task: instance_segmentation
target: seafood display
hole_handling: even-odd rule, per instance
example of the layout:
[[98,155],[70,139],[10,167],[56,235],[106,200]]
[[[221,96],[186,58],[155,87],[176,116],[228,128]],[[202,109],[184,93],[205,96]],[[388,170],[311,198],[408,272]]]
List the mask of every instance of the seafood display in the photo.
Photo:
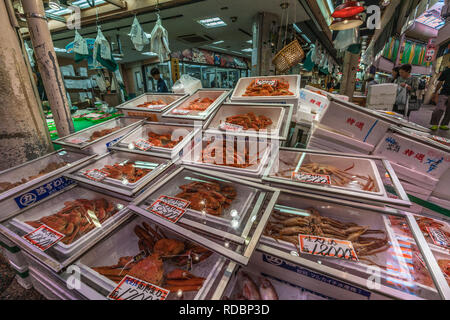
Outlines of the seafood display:
[[46,216],[34,221],[26,221],[25,223],[35,228],[38,228],[44,224],[53,229],[65,235],[65,237],[61,240],[65,245],[69,245],[77,240],[81,237],[97,227],[101,227],[101,224],[118,212],[118,210],[113,203],[103,198],[102,198],[92,200],[80,199],[65,202],[63,208],[53,215]]
[[271,119],[263,115],[256,116],[253,112],[248,112],[250,113],[227,117],[225,122],[228,123],[237,125],[242,126],[244,130],[253,129],[257,131],[264,129],[271,125],[273,123]]
[[100,170],[108,174],[108,178],[120,180],[126,179],[130,183],[134,183],[138,181],[142,178],[147,174],[152,171],[152,169],[144,168],[137,166],[133,161],[128,161],[125,163],[116,163],[113,165],[106,165]]
[[440,259],[437,261],[449,285],[450,287],[450,259]]
[[218,216],[222,216],[223,210],[230,206],[231,202],[236,198],[236,191],[234,187],[221,185],[215,182],[193,182],[188,184],[178,187],[184,191],[174,196],[177,198],[181,198],[190,202],[189,208],[197,211],[204,212],[211,215]]
[[167,104],[163,101],[160,98],[159,100],[155,100],[143,103],[144,104],[137,105],[138,108],[147,108],[153,106],[166,106]]
[[[366,257],[378,254],[389,249],[389,243],[387,235],[384,230],[376,230],[370,229],[370,226],[361,226],[355,223],[346,223],[330,218],[323,216],[314,208],[310,208],[305,211],[310,215],[304,216],[283,212],[277,209],[273,211],[263,234],[276,240],[282,240],[298,246],[299,242],[298,237],[299,234],[319,236],[336,239],[351,241],[354,248],[360,260],[364,260],[372,264],[376,264]],[[381,235],[381,237],[369,236],[375,234]]]
[[59,162],[61,163],[54,162],[50,162],[44,169],[40,170],[38,174],[33,176],[29,176],[28,178],[22,178],[21,181],[13,182],[0,182],[0,193],[1,193],[26,183],[41,176],[45,175],[56,170],[65,166],[69,163],[65,162]]
[[[352,173],[351,172],[355,165],[353,164],[348,168],[344,170],[341,170],[334,166],[330,165],[324,165],[319,163],[311,162],[312,163],[303,164],[298,171],[311,174],[327,175],[330,176],[331,184],[332,185],[340,187],[358,187],[360,190],[372,192],[379,192],[379,189],[376,184],[374,178],[369,175],[365,176]],[[297,168],[292,164],[288,169],[277,172],[274,176],[291,179],[293,174]],[[279,162],[284,162],[281,158]]]
[[157,134],[153,132],[148,132],[148,140],[153,146],[165,148],[173,148],[185,138],[182,136],[179,137],[178,140],[172,140],[172,135],[170,134]]
[[112,133],[121,129],[121,127],[119,126],[115,126],[117,127],[95,131],[93,133],[90,137],[88,141],[88,142],[92,142],[102,137]]
[[[278,295],[275,289],[270,281],[266,278],[259,278],[259,287],[256,283],[251,277],[250,275],[244,272],[240,272],[239,276],[239,286],[243,286],[241,291],[233,296],[233,300],[279,300]],[[229,297],[224,297],[223,299],[228,301]]]
[[225,141],[217,141],[212,142],[208,140],[206,148],[202,150],[201,162],[206,163],[244,169],[249,167],[254,166],[259,164],[261,160],[261,155],[264,150],[257,152],[251,152],[247,146],[244,147],[244,150],[238,150],[238,147],[236,143],[232,144],[228,143]]
[[201,98],[196,99],[189,103],[189,104],[187,107],[179,108],[176,109],[171,112],[173,113],[177,113],[177,109],[180,110],[202,111],[204,111],[209,108],[211,104],[215,101],[211,99],[206,97],[207,98],[199,99]]
[[197,246],[190,242],[186,242],[171,238],[166,237],[162,231],[157,226],[153,228],[147,223],[143,221],[142,225],[136,225],[134,231],[139,239],[138,246],[141,253],[134,256],[121,257],[116,265],[96,267],[92,267],[92,269],[118,284],[125,275],[132,276],[144,281],[160,286],[171,291],[198,291],[202,286],[205,278],[199,277],[181,268],[191,261],[193,265],[197,264],[211,256],[212,252],[202,247]]
[[288,81],[283,79],[271,80],[258,80],[254,79],[247,88],[243,96],[281,96],[294,95],[294,93],[288,90],[290,86]]

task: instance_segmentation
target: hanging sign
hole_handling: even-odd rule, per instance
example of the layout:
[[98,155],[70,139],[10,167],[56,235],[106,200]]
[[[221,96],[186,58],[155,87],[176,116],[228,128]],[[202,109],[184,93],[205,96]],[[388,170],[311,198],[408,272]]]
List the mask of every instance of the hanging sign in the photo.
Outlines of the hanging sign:
[[436,38],[433,38],[429,39],[426,49],[425,58],[425,62],[430,62],[434,61],[437,53],[436,42]]

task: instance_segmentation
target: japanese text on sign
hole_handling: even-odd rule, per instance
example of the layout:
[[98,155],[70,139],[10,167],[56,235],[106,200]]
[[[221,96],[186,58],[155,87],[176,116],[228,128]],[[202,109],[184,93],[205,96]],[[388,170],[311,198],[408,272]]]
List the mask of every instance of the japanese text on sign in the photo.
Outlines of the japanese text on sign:
[[356,253],[351,242],[349,241],[314,236],[308,235],[299,235],[300,251],[303,253],[322,256],[354,261],[358,261]]
[[400,146],[396,140],[392,137],[387,137],[385,141],[386,141],[387,145],[386,149],[389,151],[398,152],[400,151]]
[[359,129],[362,131],[365,124],[363,123],[365,122],[356,121],[356,120],[352,118],[348,118],[347,120],[347,124],[354,125]]
[[331,184],[331,179],[329,175],[314,174],[303,172],[293,172],[292,176],[294,180],[297,180],[302,182],[306,182],[320,184]]
[[121,281],[117,287],[108,295],[108,299],[115,300],[165,300],[167,297],[170,291],[144,281],[135,278],[127,275]]
[[96,181],[101,181],[105,179],[105,178],[109,176],[109,175],[110,174],[105,171],[97,169],[91,169],[93,170],[89,170],[83,173],[83,175],[87,177],[88,179]]
[[189,201],[183,199],[172,197],[168,197],[170,196],[162,195],[164,196],[160,196],[158,200],[160,200],[173,206],[184,209],[188,207],[190,203]]
[[51,247],[65,237],[64,235],[52,229],[45,225],[40,226],[40,227],[24,236],[23,238],[41,250],[44,251]]
[[272,80],[261,79],[257,80],[255,84],[257,85],[255,86],[259,86],[268,85],[274,87],[276,87],[278,84],[278,80]]
[[450,248],[450,242],[447,236],[442,230],[435,228],[430,227],[426,227],[428,233],[432,239],[433,243],[436,245],[448,248]]
[[243,127],[239,125],[229,123],[225,122],[223,122],[219,125],[219,129],[226,131],[231,131],[238,132],[243,130]]
[[143,151],[146,151],[150,149],[153,145],[152,143],[146,140],[142,139],[139,140],[133,143],[135,146],[137,148]]
[[160,200],[157,200],[154,204],[147,209],[148,210],[163,218],[172,222],[172,223],[176,223],[182,216],[186,211],[187,210],[172,205],[168,203],[164,202]]

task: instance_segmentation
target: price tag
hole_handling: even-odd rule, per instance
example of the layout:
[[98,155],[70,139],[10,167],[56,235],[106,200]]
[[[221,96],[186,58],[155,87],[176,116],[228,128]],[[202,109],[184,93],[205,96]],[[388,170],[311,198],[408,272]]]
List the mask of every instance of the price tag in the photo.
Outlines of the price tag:
[[175,206],[160,200],[157,200],[156,202],[146,209],[148,210],[167,220],[171,221],[172,223],[176,223],[182,216],[186,211],[186,210]]
[[441,246],[445,248],[450,248],[450,242],[447,236],[442,230],[435,228],[430,227],[426,227],[427,230],[432,240],[435,245]]
[[45,225],[40,226],[40,227],[24,236],[23,238],[41,250],[44,251],[51,247],[61,240],[66,236],[58,232]]
[[276,87],[278,84],[278,80],[277,80],[260,79],[256,81],[256,85],[259,86],[268,85],[274,87]]
[[226,131],[230,131],[237,132],[243,131],[243,127],[239,125],[234,124],[226,122],[221,122],[219,126],[219,129]]
[[106,172],[102,170],[96,169],[92,169],[83,173],[83,175],[87,177],[89,179],[95,181],[101,181],[105,179],[105,178],[109,176],[109,173]]
[[190,113],[190,110],[176,109],[175,109],[170,113],[182,115],[186,115]]
[[335,258],[352,261],[358,261],[356,253],[351,242],[343,240],[321,237],[309,235],[299,235],[300,252],[307,254],[316,255]]
[[123,278],[119,284],[107,297],[108,299],[113,300],[165,300],[167,297],[170,291],[152,284],[127,275]]
[[66,142],[68,143],[77,144],[81,144],[89,140],[87,139],[89,138],[85,138],[79,137],[81,138],[77,138],[67,139]]
[[190,205],[190,202],[186,200],[178,198],[166,196],[164,194],[157,199],[162,201],[178,208],[185,209]]
[[139,141],[133,142],[134,146],[139,149],[143,151],[146,151],[150,149],[153,145],[152,143],[146,140],[142,139],[140,139]]
[[164,108],[168,105],[151,105],[147,107],[150,109],[155,109],[159,110]]
[[295,181],[296,180],[303,182],[306,182],[320,184],[326,184],[331,185],[331,179],[329,175],[314,174],[303,172],[293,172],[292,177]]

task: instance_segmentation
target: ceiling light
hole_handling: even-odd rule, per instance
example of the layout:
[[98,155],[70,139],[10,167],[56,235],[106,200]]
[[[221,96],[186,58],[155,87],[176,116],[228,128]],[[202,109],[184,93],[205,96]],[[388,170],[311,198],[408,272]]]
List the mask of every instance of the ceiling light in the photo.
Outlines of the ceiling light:
[[346,18],[345,19],[339,18],[335,18],[333,22],[331,23],[330,28],[331,30],[338,31],[346,30],[355,28],[361,26],[363,23],[362,19],[358,16],[354,16],[356,17]]
[[247,49],[242,49],[243,52],[251,52],[254,50],[251,48],[245,48]]
[[218,41],[211,43],[216,45],[219,44],[226,42],[222,40],[219,41]]
[[197,21],[198,23],[207,28],[213,28],[227,26],[227,25],[221,18],[217,17],[212,17],[214,18],[209,18],[198,20]]
[[153,52],[145,52],[143,53],[141,54],[143,55],[152,56],[156,56],[159,55]]

